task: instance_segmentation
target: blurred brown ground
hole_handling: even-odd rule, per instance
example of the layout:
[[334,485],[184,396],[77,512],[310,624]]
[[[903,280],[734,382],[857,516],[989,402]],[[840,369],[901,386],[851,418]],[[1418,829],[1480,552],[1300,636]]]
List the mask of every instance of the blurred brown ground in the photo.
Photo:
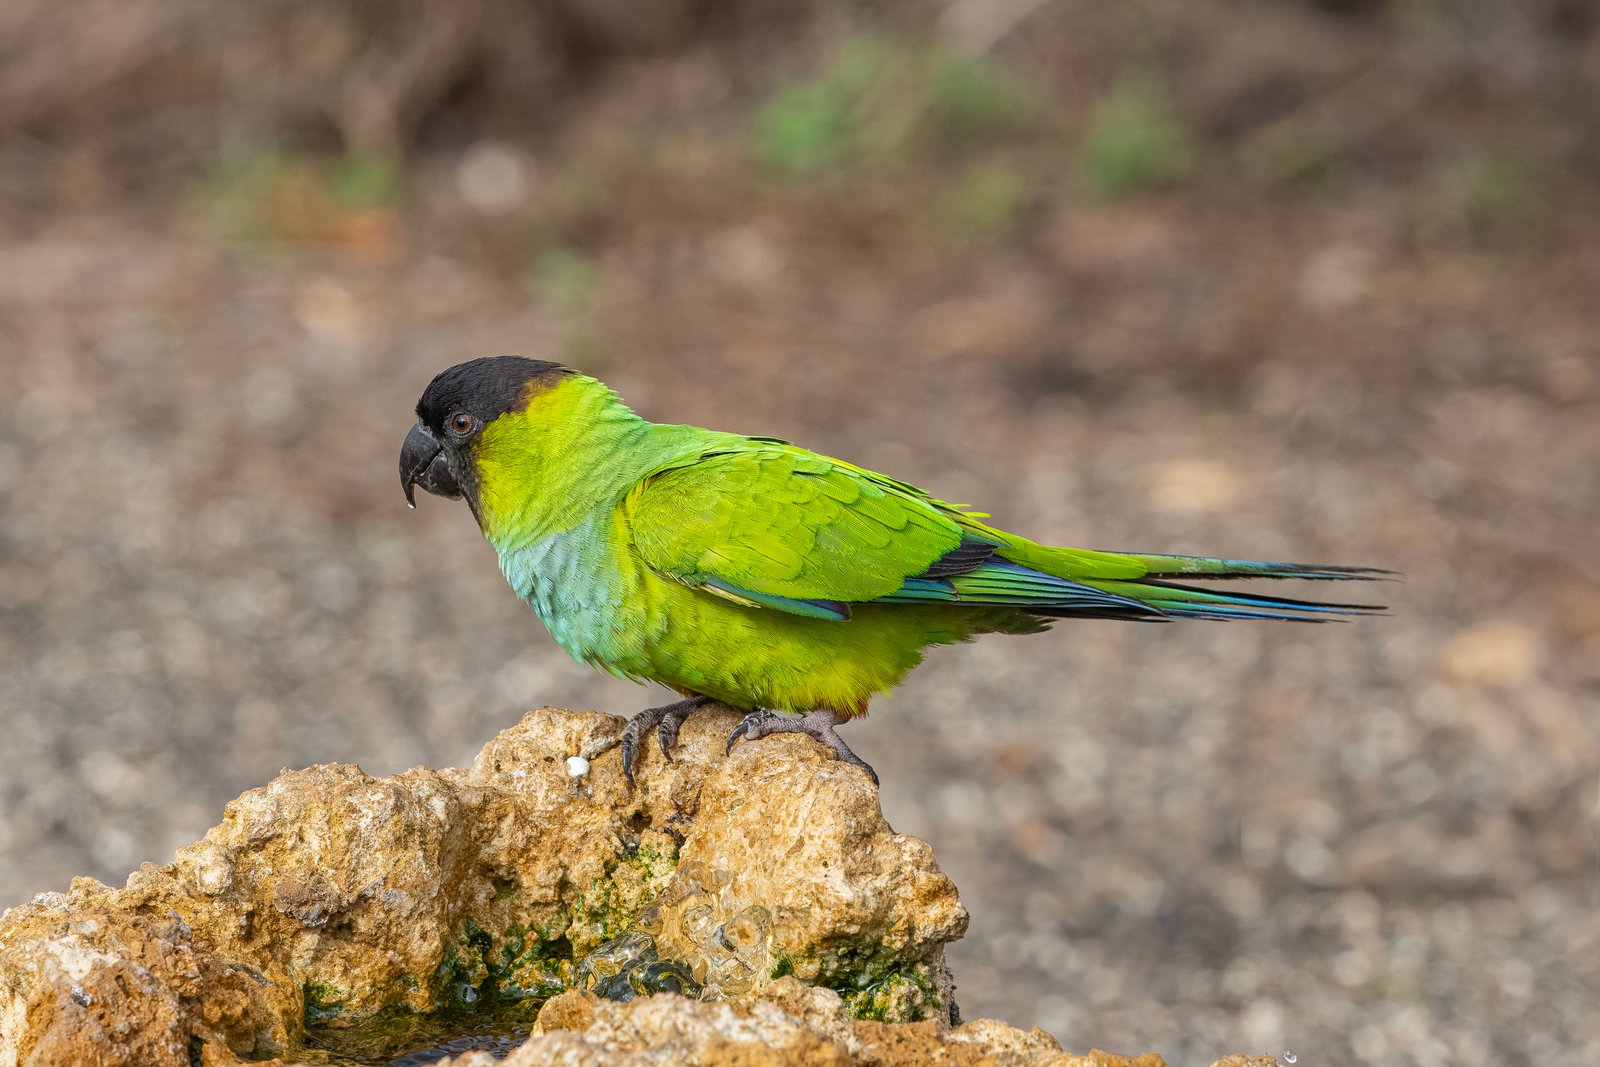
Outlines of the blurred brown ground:
[[[83,872],[114,881],[203,833],[229,797],[287,766],[354,760],[375,773],[460,762],[533,703],[632,711],[654,697],[568,662],[505,587],[465,508],[430,499],[405,511],[394,462],[420,388],[446,364],[497,351],[565,359],[606,379],[650,417],[783,436],[987,507],[1005,525],[1060,544],[1378,565],[1404,572],[1391,618],[1340,626],[1062,624],[1053,634],[941,651],[849,737],[881,773],[890,821],[931,841],[974,916],[955,961],[963,1011],[1048,1028],[1069,1046],[1157,1050],[1177,1064],[1258,1048],[1310,1064],[1600,1063],[1600,562],[1600,13],[1583,0],[868,4],[577,3],[84,2],[70,21],[39,0],[0,9],[0,902],[12,903]],[[953,56],[969,59],[978,90],[927,72]]]

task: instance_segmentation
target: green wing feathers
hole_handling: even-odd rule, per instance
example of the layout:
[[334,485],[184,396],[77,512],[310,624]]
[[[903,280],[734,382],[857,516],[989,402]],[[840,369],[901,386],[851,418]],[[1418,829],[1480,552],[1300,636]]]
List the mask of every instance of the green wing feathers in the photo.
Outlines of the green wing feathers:
[[1382,610],[1376,607],[1204,589],[1184,583],[1191,580],[1274,578],[1363,581],[1387,574],[1373,569],[1074,549],[1040,545],[977,521],[982,517],[932,498],[910,485],[770,439],[733,439],[657,472],[638,485],[625,504],[636,550],[648,567],[678,582],[743,604],[823,619],[848,620],[853,606],[867,603],[1013,609],[1021,615],[1041,617],[1289,619],[1312,621]]
[[697,462],[668,469],[643,481],[628,502],[635,548],[649,567],[678,581],[719,595],[802,614],[849,614],[836,606],[870,602],[894,592],[908,575],[918,574],[961,543],[962,529],[947,515],[897,483],[794,447],[754,440],[743,447],[704,453]]

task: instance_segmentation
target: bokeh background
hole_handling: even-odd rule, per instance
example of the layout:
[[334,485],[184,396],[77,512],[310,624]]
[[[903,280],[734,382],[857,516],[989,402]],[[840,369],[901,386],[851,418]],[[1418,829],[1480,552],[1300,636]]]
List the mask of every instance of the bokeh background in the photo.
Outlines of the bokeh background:
[[373,773],[465,762],[493,733],[539,702],[628,713],[659,697],[569,663],[506,588],[465,507],[429,498],[405,510],[395,457],[430,375],[459,359],[504,351],[563,360],[607,379],[649,417],[783,436],[987,507],[1003,523],[1056,543],[1377,565],[1404,572],[1390,618],[1335,626],[1062,624],[1051,634],[942,651],[847,736],[883,774],[883,806],[897,828],[929,839],[972,910],[971,934],[953,953],[964,1012],[1046,1027],[1069,1046],[1158,1051],[1177,1064],[1256,1049],[1314,1064],[1600,1063],[1600,8],[1584,0],[954,0],[890,3],[802,0],[75,1],[7,0],[0,21],[0,904],[89,875],[114,882],[204,832],[229,797],[288,766],[354,760]]

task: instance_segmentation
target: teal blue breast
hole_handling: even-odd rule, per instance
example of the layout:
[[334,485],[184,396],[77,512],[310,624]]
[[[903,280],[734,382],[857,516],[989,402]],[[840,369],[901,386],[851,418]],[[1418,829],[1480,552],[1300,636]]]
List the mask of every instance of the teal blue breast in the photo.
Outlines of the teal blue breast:
[[609,546],[597,515],[572,528],[498,553],[502,572],[514,591],[530,604],[557,642],[574,658],[617,675],[637,680],[644,672],[640,652],[645,643],[657,638],[666,621],[650,611],[650,603],[639,588],[636,561],[620,558]]

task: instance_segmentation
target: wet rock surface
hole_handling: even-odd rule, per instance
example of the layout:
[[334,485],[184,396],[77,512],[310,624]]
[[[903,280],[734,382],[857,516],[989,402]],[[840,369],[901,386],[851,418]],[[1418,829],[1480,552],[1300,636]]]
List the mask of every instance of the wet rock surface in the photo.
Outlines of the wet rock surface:
[[[1095,1050],[1083,1056],[1065,1052],[1054,1038],[1040,1030],[1026,1032],[993,1020],[976,1020],[953,1028],[936,1020],[895,1025],[852,1018],[841,998],[830,990],[810,987],[787,977],[765,989],[760,997],[732,1003],[695,1003],[670,995],[626,1003],[606,1002],[575,990],[550,1001],[541,1012],[529,1040],[502,1061],[480,1052],[449,1059],[450,1067],[522,1067],[558,1063],[574,1067],[679,1063],[735,1063],[748,1066],[872,1064],[897,1067],[938,1063],[958,1067],[1163,1067],[1160,1057],[1150,1054],[1134,1058]],[[1276,1067],[1273,1059],[1239,1060],[1222,1067]]]
[[[118,890],[88,878],[8,911],[0,921],[0,1064],[220,1065],[273,1058],[287,1062],[426,1062],[417,1050],[454,1051],[449,1035],[500,1035],[470,1046],[507,1048],[530,1030],[534,1038],[511,1062],[631,1062],[629,1054],[692,1057],[697,1062],[914,1063],[1076,1064],[1133,1062],[1067,1057],[1051,1037],[984,1020],[961,1025],[943,949],[967,930],[967,914],[925,842],[892,832],[868,778],[802,737],[769,738],[720,753],[737,714],[713,708],[687,723],[671,763],[651,751],[629,789],[613,747],[622,719],[542,708],[491,741],[469,768],[374,777],[345,764],[290,771],[228,804],[223,822],[164,866],[144,865]],[[480,1051],[457,1062],[490,1063]]]

